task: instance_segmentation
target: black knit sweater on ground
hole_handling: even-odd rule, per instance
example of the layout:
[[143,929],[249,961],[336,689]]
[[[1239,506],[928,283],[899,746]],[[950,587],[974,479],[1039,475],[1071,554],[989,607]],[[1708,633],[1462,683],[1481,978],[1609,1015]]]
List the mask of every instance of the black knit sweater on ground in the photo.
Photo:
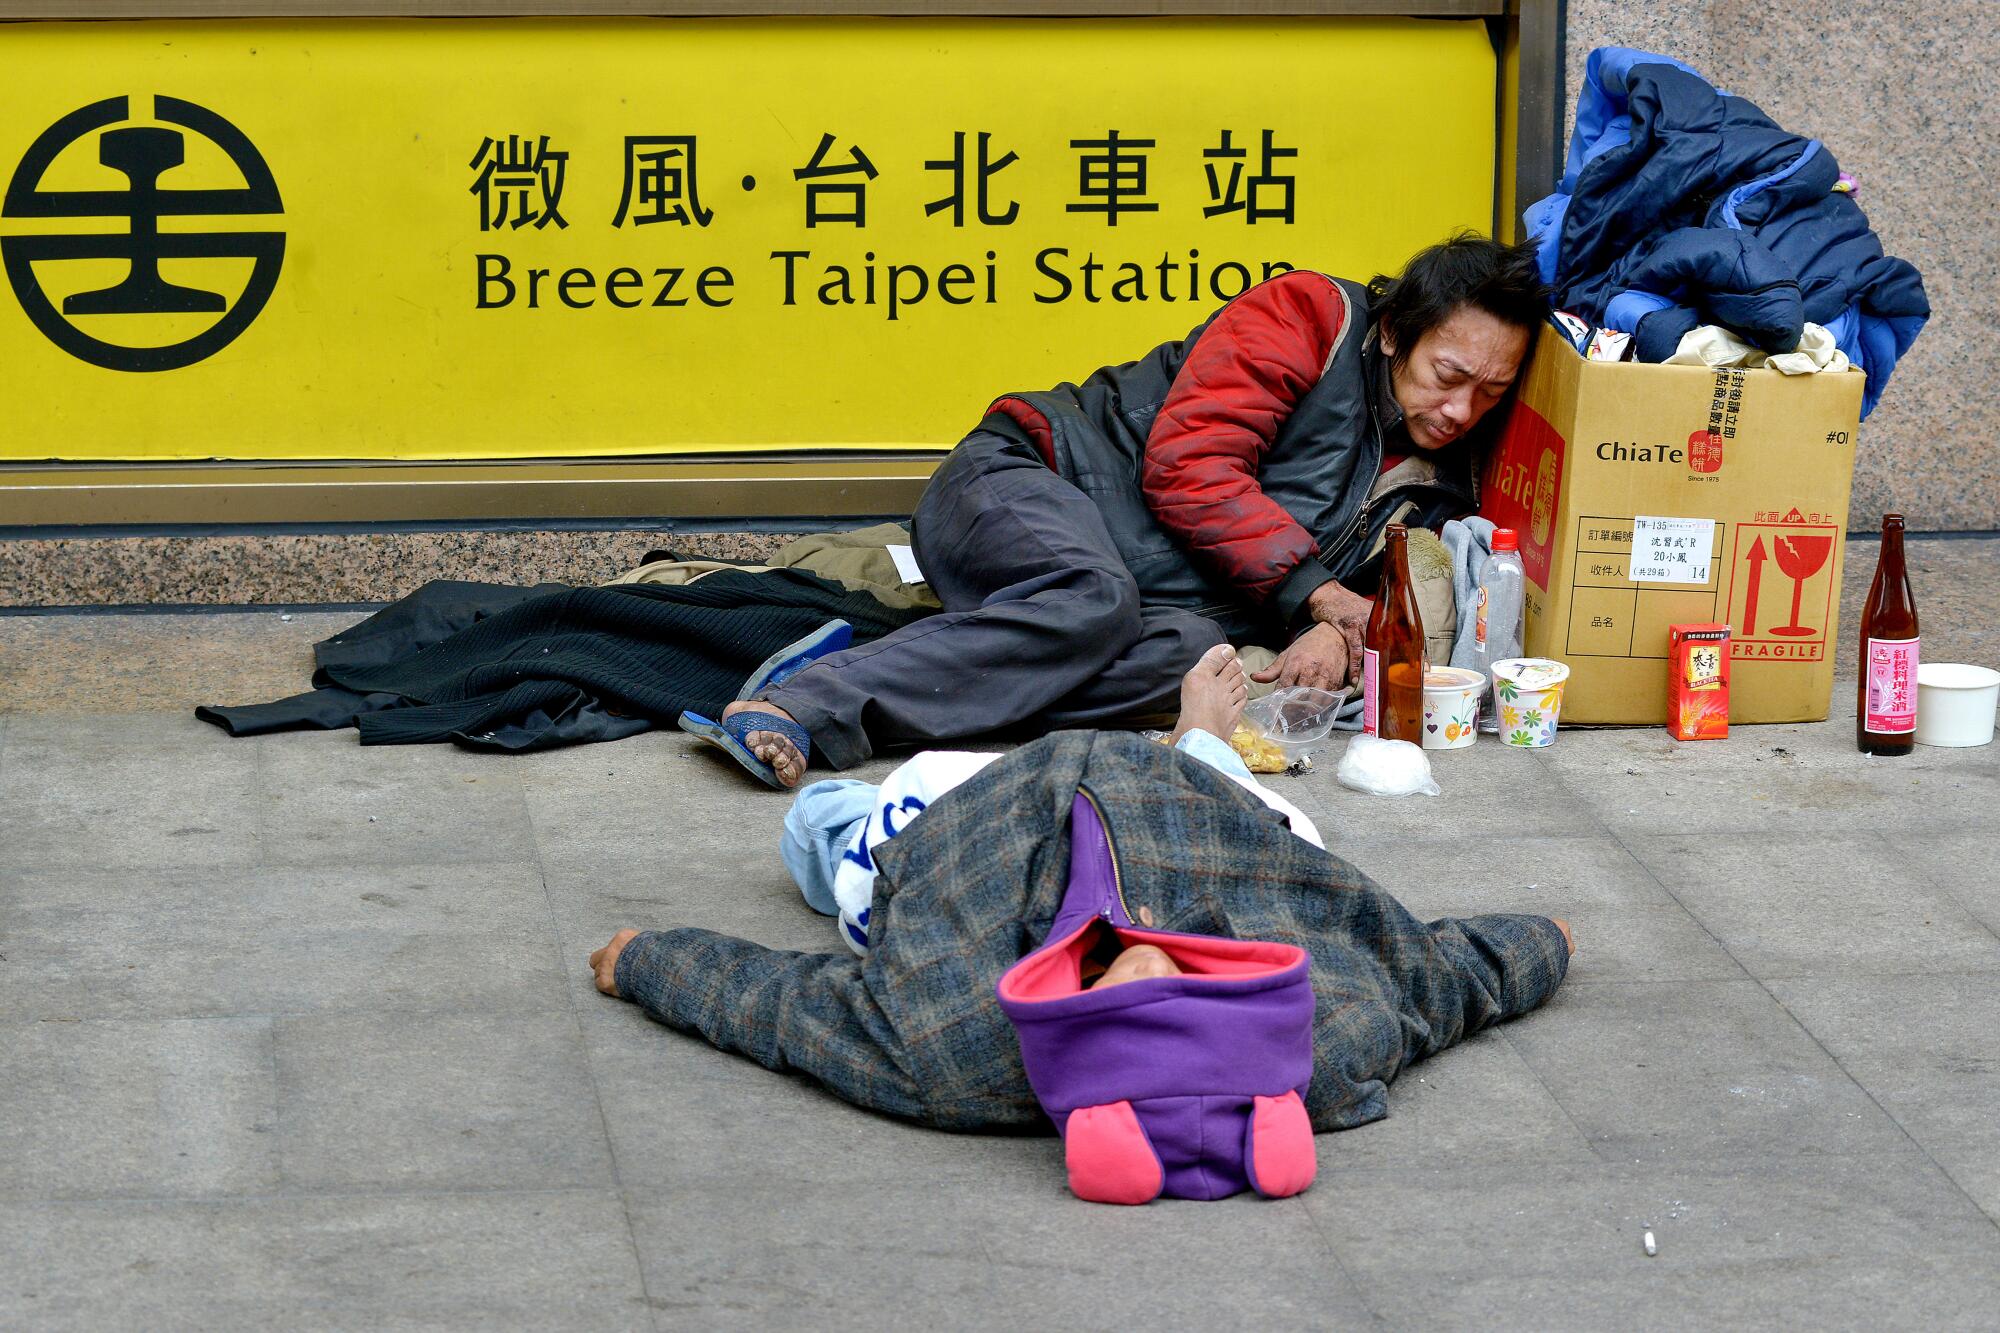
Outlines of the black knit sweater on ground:
[[755,572],[725,570],[685,585],[623,584],[597,588],[514,588],[451,582],[432,583],[316,648],[315,690],[264,705],[197,708],[197,716],[239,736],[291,729],[357,726],[363,745],[453,741],[479,748],[523,750],[609,739],[671,723],[685,709],[715,717],[765,658],[834,618],[850,622],[858,645],[920,618],[797,569]]

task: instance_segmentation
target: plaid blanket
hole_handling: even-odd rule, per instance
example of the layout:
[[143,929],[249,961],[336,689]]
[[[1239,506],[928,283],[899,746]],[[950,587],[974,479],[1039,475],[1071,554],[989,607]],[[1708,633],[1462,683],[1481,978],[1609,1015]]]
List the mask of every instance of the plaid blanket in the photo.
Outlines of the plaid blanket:
[[1384,1116],[1386,1086],[1406,1065],[1544,1002],[1564,978],[1569,954],[1559,929],[1543,916],[1495,915],[1422,923],[1351,864],[1295,838],[1255,797],[1182,753],[1126,733],[1064,732],[1022,747],[934,803],[881,851],[868,956],[782,952],[697,928],[647,933],[627,944],[616,969],[618,990],[660,1021],[777,1070],[802,1071],[853,1103],[943,1128],[965,1130],[1045,1125],[994,989],[1000,973],[1041,942],[1061,902],[1067,882],[1069,809],[1078,788],[1088,788],[1104,815],[1130,912],[1146,908],[1158,929],[1296,944],[1312,957],[1315,1065],[1306,1105],[1317,1131],[1350,1127]]

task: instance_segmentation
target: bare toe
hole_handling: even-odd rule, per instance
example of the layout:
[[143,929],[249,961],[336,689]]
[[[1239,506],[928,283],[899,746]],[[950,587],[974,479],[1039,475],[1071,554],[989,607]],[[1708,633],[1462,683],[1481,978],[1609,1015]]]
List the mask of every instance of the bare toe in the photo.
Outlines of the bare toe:
[[1214,646],[1205,652],[1196,665],[1195,670],[1211,674],[1225,674],[1229,666],[1234,663],[1240,671],[1240,663],[1235,663],[1235,650],[1230,644],[1223,643]]
[[751,732],[746,734],[745,740],[752,753],[761,761],[770,766],[784,787],[794,787],[804,771],[804,763],[795,746],[789,739],[778,733],[764,732]]
[[1247,699],[1247,681],[1241,664],[1230,644],[1220,644],[1208,650],[1183,679],[1181,693],[1181,716],[1173,735],[1175,742],[1190,729],[1200,729],[1225,739],[1232,731]]

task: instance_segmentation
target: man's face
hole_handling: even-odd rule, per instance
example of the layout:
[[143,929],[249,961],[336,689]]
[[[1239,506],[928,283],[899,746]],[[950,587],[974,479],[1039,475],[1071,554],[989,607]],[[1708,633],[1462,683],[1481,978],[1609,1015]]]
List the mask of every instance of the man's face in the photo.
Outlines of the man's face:
[[1153,945],[1135,945],[1120,952],[1092,988],[1103,989],[1141,979],[1182,975],[1182,970],[1167,953]]
[[1404,415],[1411,442],[1421,451],[1438,451],[1460,439],[1505,395],[1517,376],[1529,346],[1529,330],[1508,323],[1477,307],[1462,305],[1437,326],[1426,332],[1404,360],[1395,362],[1396,349],[1386,329],[1382,337],[1383,350],[1391,357],[1392,392]]

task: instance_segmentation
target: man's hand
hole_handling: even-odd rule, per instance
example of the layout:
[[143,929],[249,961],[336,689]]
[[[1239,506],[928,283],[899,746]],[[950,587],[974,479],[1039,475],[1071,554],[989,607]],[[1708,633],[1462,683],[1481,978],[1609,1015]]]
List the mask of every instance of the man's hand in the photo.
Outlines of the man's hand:
[[1268,668],[1251,676],[1254,681],[1284,686],[1303,685],[1333,691],[1360,680],[1363,660],[1363,637],[1373,602],[1348,590],[1336,580],[1328,580],[1309,595],[1306,605],[1317,625],[1297,638]]
[[620,997],[615,982],[616,965],[623,949],[639,932],[634,929],[627,928],[616,933],[606,945],[593,952],[589,957],[589,966],[593,970],[596,988],[601,992],[612,997]]
[[1264,670],[1253,674],[1251,678],[1261,683],[1275,682],[1281,687],[1296,685],[1312,686],[1329,691],[1338,690],[1359,674],[1361,660],[1358,647],[1350,650],[1348,637],[1339,626],[1319,624],[1300,636]]
[[1338,627],[1347,639],[1351,679],[1359,680],[1366,627],[1373,608],[1372,600],[1354,593],[1335,580],[1330,580],[1316,589],[1307,599],[1307,608],[1314,619],[1321,624]]

